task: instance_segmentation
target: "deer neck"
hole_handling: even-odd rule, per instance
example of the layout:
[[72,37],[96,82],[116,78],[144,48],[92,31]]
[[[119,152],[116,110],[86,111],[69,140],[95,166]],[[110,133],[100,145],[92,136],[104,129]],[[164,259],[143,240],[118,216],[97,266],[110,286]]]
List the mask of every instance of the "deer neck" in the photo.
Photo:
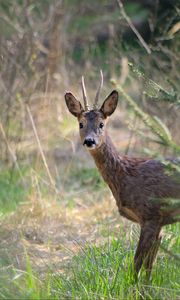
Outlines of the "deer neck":
[[109,136],[107,135],[106,135],[104,143],[98,148],[94,150],[90,151],[90,153],[92,156],[98,169],[106,183],[108,184],[112,192],[116,199],[119,183],[119,178],[123,173],[123,167],[122,162],[121,164],[122,159],[118,153]]

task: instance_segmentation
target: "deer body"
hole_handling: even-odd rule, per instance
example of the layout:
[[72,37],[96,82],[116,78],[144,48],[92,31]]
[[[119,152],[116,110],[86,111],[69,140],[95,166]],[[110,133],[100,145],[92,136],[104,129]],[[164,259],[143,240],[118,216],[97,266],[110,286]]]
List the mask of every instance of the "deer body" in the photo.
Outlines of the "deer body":
[[126,157],[128,156],[121,157],[117,152],[108,135],[106,141],[103,145],[96,150],[90,152],[90,153],[94,159],[96,165],[104,180],[109,186],[116,201],[120,214],[130,220],[138,223],[142,226],[147,221],[157,222],[162,226],[172,222],[171,214],[162,211],[159,202],[154,199],[169,198],[176,198],[180,197],[180,186],[165,174],[163,169],[163,165],[161,162],[151,159],[141,159]]
[[106,122],[108,117],[113,113],[116,108],[118,99],[118,93],[114,90],[106,99],[100,109],[84,110],[80,103],[70,92],[65,95],[66,104],[69,110],[79,121],[81,139],[83,144],[89,151],[94,160],[97,167],[104,180],[109,186],[116,201],[120,214],[130,220],[139,224],[141,228],[140,238],[138,244],[134,260],[136,274],[138,273],[143,263],[149,275],[161,240],[160,232],[163,225],[174,223],[176,220],[173,218],[180,212],[174,210],[162,209],[162,202],[156,199],[175,198],[180,198],[180,183],[164,173],[164,167],[162,163],[156,160],[150,159],[141,159],[126,157],[128,156],[121,157],[117,151],[106,131]]

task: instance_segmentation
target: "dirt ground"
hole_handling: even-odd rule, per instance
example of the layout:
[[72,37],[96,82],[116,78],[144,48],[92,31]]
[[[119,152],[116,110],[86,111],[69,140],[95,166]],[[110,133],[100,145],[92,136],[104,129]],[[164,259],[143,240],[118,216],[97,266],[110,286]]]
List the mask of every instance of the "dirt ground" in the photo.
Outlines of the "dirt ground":
[[16,212],[1,222],[0,237],[0,248],[1,256],[7,264],[13,266],[17,269],[22,270],[26,270],[26,254],[28,254],[33,269],[34,269],[43,276],[48,270],[52,270],[56,272],[62,272],[65,265],[86,243],[92,243],[99,244],[103,243],[113,236],[118,238],[128,225],[130,229],[130,223],[120,217],[115,206],[115,202],[109,192],[109,194],[106,199],[96,204],[87,206],[82,203],[77,203],[76,207],[72,209],[62,207],[54,202],[49,202],[45,201],[43,205],[36,199],[31,199],[31,201],[21,205]]

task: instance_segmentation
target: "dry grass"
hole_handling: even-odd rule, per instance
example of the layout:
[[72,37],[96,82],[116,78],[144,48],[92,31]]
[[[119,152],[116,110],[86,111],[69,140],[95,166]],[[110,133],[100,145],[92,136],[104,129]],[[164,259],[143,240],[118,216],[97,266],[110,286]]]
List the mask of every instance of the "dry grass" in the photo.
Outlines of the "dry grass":
[[33,269],[37,270],[41,275],[46,273],[51,268],[59,271],[63,269],[64,263],[72,257],[79,249],[83,248],[86,243],[92,243],[99,244],[104,242],[108,236],[120,236],[122,228],[128,226],[126,221],[120,220],[116,210],[115,204],[110,195],[105,199],[90,205],[86,205],[84,200],[79,199],[75,200],[76,204],[74,208],[68,208],[63,205],[59,204],[53,199],[49,200],[45,199],[40,200],[33,196],[28,202],[19,206],[16,212],[13,213],[3,221],[1,221],[1,229],[0,233],[1,239],[1,255],[18,269],[26,269],[26,262],[25,253],[28,253]]

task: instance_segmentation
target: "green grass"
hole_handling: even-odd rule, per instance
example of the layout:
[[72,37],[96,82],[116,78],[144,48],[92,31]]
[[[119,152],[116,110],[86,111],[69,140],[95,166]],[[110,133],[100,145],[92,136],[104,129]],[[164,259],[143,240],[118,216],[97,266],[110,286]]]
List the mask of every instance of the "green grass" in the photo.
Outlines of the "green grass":
[[[0,215],[1,215],[14,211],[19,203],[23,201],[26,197],[28,192],[28,190],[23,187],[22,180],[18,171],[14,169],[2,169],[0,173]],[[24,176],[26,172],[26,170],[21,169],[22,176]]]
[[[134,245],[125,246],[125,239],[117,240],[113,239],[113,240],[100,247],[94,245],[88,246],[82,250],[82,253],[75,256],[68,267],[66,273],[55,277],[53,289],[66,299],[149,299],[179,299],[180,295],[180,269],[179,267],[180,261],[166,254],[165,256],[161,249],[160,254],[154,267],[151,281],[147,282],[145,279],[144,273],[142,270],[138,283],[135,283],[133,272],[133,267]],[[179,246],[180,238],[177,238],[177,241],[175,241],[171,250],[174,253],[179,250]],[[173,230],[174,234],[179,227],[174,225]],[[167,241],[165,240],[163,244],[165,246]],[[170,232],[168,236],[170,240]]]
[[[25,272],[14,269],[11,269],[11,276],[9,275],[4,276],[0,275],[0,299],[24,299],[28,300],[29,299],[33,300],[44,299],[52,299],[49,287],[50,280],[47,280],[47,284],[45,286],[42,282],[38,277],[34,275],[34,274],[30,268],[27,268],[27,271]],[[57,299],[59,298],[55,298],[53,299]]]
[[80,255],[75,256],[65,275],[57,276],[53,283],[55,290],[58,290],[62,297],[67,297],[67,299],[112,299],[116,296],[121,297],[127,295],[129,287],[133,282],[132,261],[133,251],[129,249],[124,249],[120,241],[114,240],[100,247],[93,245],[87,246]]
[[[15,270],[11,280],[6,277],[6,283],[0,277],[0,295],[1,299],[7,299],[15,297],[18,299],[81,299],[88,300],[106,299],[110,300],[117,299],[127,299],[132,300],[149,299],[180,299],[180,263],[179,259],[167,254],[161,249],[157,261],[154,266],[151,280],[146,282],[144,271],[141,272],[138,282],[135,282],[133,274],[133,259],[135,246],[134,241],[127,245],[126,237],[119,239],[109,238],[108,242],[101,246],[97,246],[89,244],[80,251],[66,266],[63,273],[58,274],[57,270],[53,269],[49,266],[49,270],[47,270],[46,279],[42,280],[33,272],[31,264],[27,255],[27,267],[26,272]],[[165,238],[163,242],[163,247],[167,247],[173,254],[177,254],[179,250],[180,237],[178,237],[179,225],[174,225],[167,228]],[[174,238],[176,235],[176,241]]]

